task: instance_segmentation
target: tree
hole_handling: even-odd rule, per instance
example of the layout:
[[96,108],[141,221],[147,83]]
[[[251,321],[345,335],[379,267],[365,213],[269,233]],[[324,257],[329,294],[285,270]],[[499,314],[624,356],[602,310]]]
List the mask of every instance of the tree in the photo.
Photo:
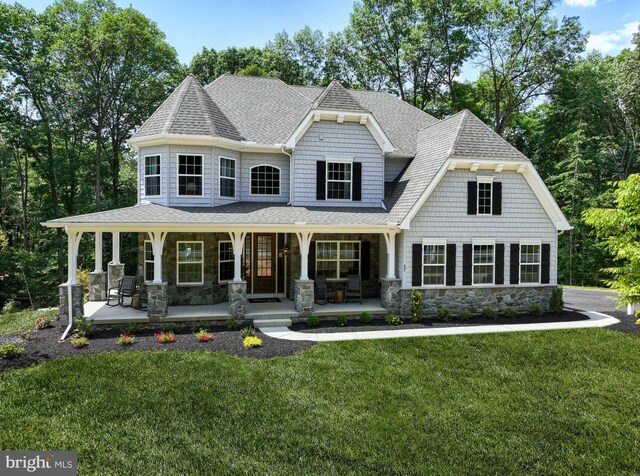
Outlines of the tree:
[[594,208],[587,210],[584,214],[584,220],[586,224],[594,228],[595,233],[602,241],[617,261],[617,265],[605,269],[612,277],[607,283],[619,293],[623,304],[640,302],[640,174],[632,174],[625,180],[614,183],[615,189],[614,193],[616,208]]

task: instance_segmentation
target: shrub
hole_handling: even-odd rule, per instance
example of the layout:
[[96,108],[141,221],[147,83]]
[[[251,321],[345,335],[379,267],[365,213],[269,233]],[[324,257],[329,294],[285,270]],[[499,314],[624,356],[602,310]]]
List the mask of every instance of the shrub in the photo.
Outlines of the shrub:
[[240,330],[240,333],[241,337],[245,338],[251,336],[255,336],[255,329],[251,326],[246,326]]
[[2,314],[11,314],[16,312],[19,311],[20,307],[18,302],[14,300],[10,300],[5,303],[5,304],[2,309]]
[[85,336],[75,336],[71,338],[71,346],[76,349],[79,349],[85,347],[89,344],[89,339]]
[[46,316],[43,316],[39,317],[35,320],[34,327],[39,330],[45,329],[52,326],[52,321],[51,317]]
[[550,301],[550,311],[555,314],[560,314],[564,311],[563,291],[562,287],[558,287],[552,290]]
[[160,330],[164,333],[170,333],[175,334],[179,331],[179,327],[178,325],[174,323],[169,322],[161,325]]
[[211,324],[205,321],[200,321],[194,326],[192,330],[194,334],[196,334],[203,330],[206,331],[210,330]]
[[203,342],[208,342],[214,339],[215,335],[211,333],[206,329],[203,329],[195,333],[195,336],[198,341]]
[[536,317],[541,317],[543,314],[543,309],[541,305],[537,303],[533,303],[529,308],[529,313]]
[[639,325],[640,325],[640,319],[639,317],[636,321],[636,324]]
[[373,318],[370,313],[364,312],[360,314],[360,321],[364,323],[370,323],[373,319]]
[[85,316],[75,318],[75,328],[73,332],[75,336],[80,337],[86,337],[91,334],[93,321],[91,319],[87,319]]
[[464,309],[458,314],[458,318],[463,321],[467,321],[471,319],[473,315],[470,310]]
[[262,346],[262,342],[260,338],[253,336],[247,336],[246,338],[245,336],[243,343],[243,347],[246,349],[250,349],[256,347],[260,347]]
[[172,332],[162,332],[154,334],[154,337],[156,337],[157,342],[162,344],[175,342],[176,338],[175,334]]
[[123,334],[131,336],[134,336],[138,334],[142,331],[142,326],[137,323],[133,323],[128,325],[123,333]]
[[24,340],[30,340],[33,338],[36,331],[35,329],[27,329],[20,334],[20,337]]
[[26,352],[25,348],[12,344],[7,344],[0,347],[0,356],[4,359],[10,359],[18,357]]
[[308,317],[306,321],[308,327],[315,327],[319,325],[319,319],[317,316],[313,315],[312,315]]
[[229,330],[235,330],[239,328],[240,326],[240,322],[238,319],[230,318],[226,320],[225,319],[224,324],[226,329]]
[[451,319],[452,313],[450,309],[444,306],[437,309],[436,315],[438,319],[444,321],[448,321]]
[[516,318],[518,315],[518,313],[516,309],[512,307],[506,307],[503,312],[504,316],[508,318]]
[[636,310],[635,313],[635,317],[639,319],[640,319],[640,308]]
[[339,326],[343,327],[347,325],[348,319],[346,315],[338,315],[336,319],[336,324]]
[[421,321],[423,317],[422,313],[423,311],[423,296],[421,292],[417,290],[413,290],[411,293],[410,302],[410,308],[411,318],[412,322],[416,323]]
[[389,314],[385,317],[385,321],[387,324],[397,326],[402,324],[403,323],[401,317],[395,314]]
[[120,346],[127,346],[131,345],[136,342],[135,341],[135,337],[136,336],[132,335],[121,334],[116,340],[116,344]]
[[82,268],[78,268],[77,270],[76,279],[78,284],[82,284],[83,286],[83,290],[85,294],[85,297],[88,293],[89,289],[89,276],[90,270],[88,269]]
[[481,315],[486,318],[491,319],[496,319],[497,317],[497,313],[493,308],[489,307],[484,307],[481,311]]

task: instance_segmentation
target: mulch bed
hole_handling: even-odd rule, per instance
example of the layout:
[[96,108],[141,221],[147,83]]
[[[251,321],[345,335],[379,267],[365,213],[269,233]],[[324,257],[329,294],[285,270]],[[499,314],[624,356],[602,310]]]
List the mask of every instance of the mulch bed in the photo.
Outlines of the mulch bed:
[[466,322],[454,319],[450,321],[440,321],[436,319],[426,319],[421,323],[414,324],[407,320],[405,324],[394,326],[387,324],[383,318],[377,318],[366,324],[354,319],[350,319],[345,327],[337,326],[335,319],[321,318],[319,326],[310,329],[304,321],[295,323],[289,327],[293,330],[305,333],[328,333],[401,329],[409,329],[455,327],[463,327],[487,325],[522,324],[578,321],[589,319],[585,315],[572,311],[565,311],[562,315],[546,314],[540,317],[524,314],[514,318],[499,316],[495,319],[490,319],[479,316],[475,316]]
[[606,327],[608,329],[624,333],[635,334],[640,334],[640,325],[635,324],[636,318],[632,315],[630,316],[626,314],[626,310],[618,310],[616,311],[597,311],[616,318],[621,321],[619,322],[621,323]]
[[172,343],[160,344],[153,335],[158,329],[144,329],[136,335],[136,342],[129,346],[118,346],[115,341],[120,334],[120,329],[96,329],[89,337],[89,345],[81,349],[72,349],[69,336],[63,343],[57,342],[64,330],[60,325],[35,332],[30,340],[23,340],[18,333],[0,335],[0,345],[12,343],[27,349],[22,356],[11,359],[0,359],[0,371],[14,368],[30,366],[40,362],[64,357],[111,352],[154,351],[180,350],[185,351],[218,351],[233,355],[260,359],[287,356],[304,351],[315,344],[311,341],[290,341],[272,338],[256,331],[256,336],[262,340],[262,347],[243,349],[243,339],[238,330],[229,331],[224,326],[211,326],[211,332],[216,336],[211,342],[198,342],[189,327],[182,327],[176,334],[176,341]]

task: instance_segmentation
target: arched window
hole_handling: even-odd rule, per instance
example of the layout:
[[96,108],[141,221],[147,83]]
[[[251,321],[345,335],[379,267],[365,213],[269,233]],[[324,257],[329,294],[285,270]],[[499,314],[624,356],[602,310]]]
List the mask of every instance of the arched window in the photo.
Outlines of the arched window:
[[251,168],[251,195],[280,195],[280,169],[276,167],[268,165],[259,165]]

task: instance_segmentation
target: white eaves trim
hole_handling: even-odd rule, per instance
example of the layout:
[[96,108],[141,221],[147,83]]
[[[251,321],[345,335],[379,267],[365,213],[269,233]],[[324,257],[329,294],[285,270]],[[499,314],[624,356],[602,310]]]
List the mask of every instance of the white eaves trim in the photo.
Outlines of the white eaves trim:
[[328,120],[339,121],[358,122],[365,125],[382,150],[383,153],[388,154],[396,151],[391,142],[371,113],[347,111],[337,111],[311,110],[301,122],[294,132],[290,136],[285,145],[289,149],[293,149],[305,133],[313,123],[323,119]]
[[132,138],[127,141],[128,145],[137,151],[142,147],[147,147],[166,144],[177,145],[214,146],[236,151],[249,151],[271,153],[282,153],[282,146],[274,144],[264,144],[246,141],[238,141],[226,138],[204,135],[174,134],[162,133],[136,138]]
[[486,159],[449,159],[445,161],[427,187],[400,224],[400,229],[409,229],[412,220],[445,175],[450,166],[454,168],[458,165],[472,165],[472,164],[500,166],[501,170],[506,169],[515,170],[522,174],[558,231],[570,230],[573,228],[569,223],[552,196],[531,162],[527,161],[517,161],[509,162]]

